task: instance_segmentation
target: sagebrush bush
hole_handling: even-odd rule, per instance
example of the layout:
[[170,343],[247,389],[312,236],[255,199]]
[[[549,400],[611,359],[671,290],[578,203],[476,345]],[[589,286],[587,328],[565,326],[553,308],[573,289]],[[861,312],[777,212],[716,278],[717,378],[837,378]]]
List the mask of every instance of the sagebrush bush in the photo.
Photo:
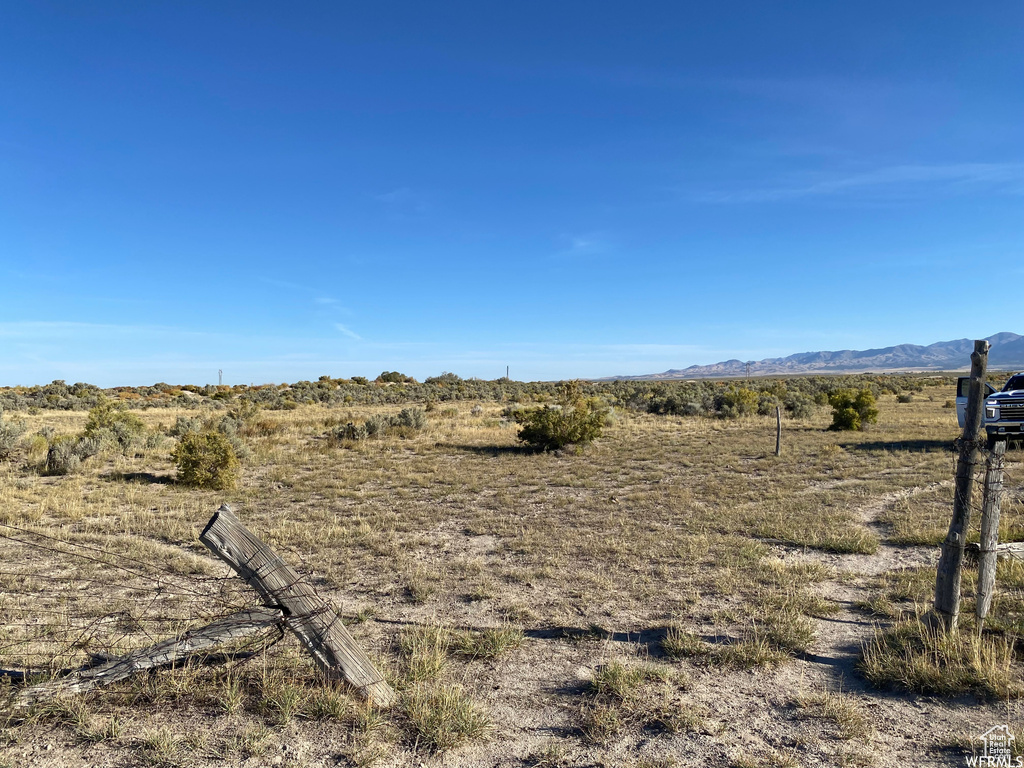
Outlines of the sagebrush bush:
[[813,415],[816,404],[812,397],[799,393],[791,393],[784,399],[784,406],[789,413],[795,418],[808,418]]
[[171,436],[180,437],[190,432],[198,432],[202,430],[205,421],[200,417],[196,417],[178,416],[174,424],[168,432]]
[[6,460],[12,457],[20,441],[21,437],[25,431],[25,426],[23,422],[5,422],[0,411],[0,460]]
[[559,402],[556,406],[547,405],[537,408],[514,411],[513,417],[521,426],[518,439],[535,448],[546,451],[560,449],[570,445],[585,445],[600,437],[604,423],[604,408],[597,398],[585,398],[579,381],[571,381],[562,383],[559,393]]
[[66,475],[74,473],[79,468],[82,458],[79,452],[80,441],[73,436],[65,435],[55,438],[48,448],[46,460],[44,467],[44,473],[50,475]]
[[862,389],[858,391],[851,389],[839,389],[828,395],[828,401],[833,409],[833,419],[830,429],[842,431],[847,430],[862,430],[866,424],[877,422],[878,411],[875,407],[876,400],[870,389]]
[[362,440],[367,438],[368,434],[367,427],[363,424],[357,425],[352,422],[345,423],[347,424],[335,426],[328,436],[337,441],[343,440],[354,441]]
[[240,464],[229,438],[220,432],[206,431],[201,433],[191,432],[181,437],[177,446],[172,453],[172,458],[176,464],[179,482],[188,486],[218,490],[227,490],[236,486]]
[[391,426],[391,421],[387,416],[381,415],[373,415],[365,421],[364,426],[369,437],[381,435]]
[[408,433],[420,430],[427,424],[426,412],[420,407],[410,407],[402,410],[399,414],[390,416],[381,414],[371,416],[361,425],[350,423],[338,426],[329,431],[327,437],[334,440],[360,440],[370,437],[382,437],[389,434],[396,434],[408,437]]
[[426,415],[424,410],[420,408],[414,407],[404,409],[399,413],[395,422],[395,426],[404,427],[417,430],[422,429],[426,423]]
[[85,438],[93,438],[98,440],[101,448],[115,447],[127,456],[139,453],[145,446],[146,427],[138,416],[126,410],[122,404],[102,399],[89,413],[82,435]]

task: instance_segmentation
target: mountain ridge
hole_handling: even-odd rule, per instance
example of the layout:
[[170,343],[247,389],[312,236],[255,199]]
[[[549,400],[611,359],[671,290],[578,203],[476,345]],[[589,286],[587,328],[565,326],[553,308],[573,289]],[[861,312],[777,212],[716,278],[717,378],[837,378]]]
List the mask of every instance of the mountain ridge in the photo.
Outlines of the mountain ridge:
[[[733,359],[708,365],[695,365],[680,369],[670,369],[662,373],[606,377],[602,380],[651,380],[836,373],[876,373],[951,371],[969,369],[974,340],[965,338],[925,345],[903,344],[876,349],[803,352],[784,357],[768,358],[758,361],[742,361]],[[1024,336],[1010,332],[999,332],[987,338],[991,345],[989,356],[989,369],[1024,369]]]

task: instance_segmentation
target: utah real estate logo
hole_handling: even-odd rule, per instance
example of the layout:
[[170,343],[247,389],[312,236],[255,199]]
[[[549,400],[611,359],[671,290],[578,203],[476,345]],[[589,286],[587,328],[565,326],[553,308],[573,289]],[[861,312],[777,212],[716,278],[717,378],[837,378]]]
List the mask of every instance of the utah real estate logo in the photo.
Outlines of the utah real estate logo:
[[1016,739],[1007,725],[996,725],[977,738],[984,743],[983,754],[966,757],[967,766],[976,766],[983,768],[1007,767],[1012,768],[1024,767],[1024,756],[1013,757],[1013,743]]

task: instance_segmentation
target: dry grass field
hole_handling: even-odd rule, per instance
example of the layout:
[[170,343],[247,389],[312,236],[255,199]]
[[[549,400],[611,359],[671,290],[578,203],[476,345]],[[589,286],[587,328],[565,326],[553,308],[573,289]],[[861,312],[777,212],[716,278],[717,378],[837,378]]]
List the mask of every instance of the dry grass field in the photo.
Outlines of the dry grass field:
[[[141,646],[257,601],[198,541],[199,532],[222,501],[337,603],[351,631],[380,664],[401,696],[398,706],[381,712],[323,681],[291,635],[247,661],[164,671],[49,704],[7,721],[0,732],[0,766],[168,765],[591,766],[840,766],[963,765],[982,732],[997,724],[1022,725],[1021,668],[1015,654],[1024,615],[1024,567],[1002,563],[993,617],[981,641],[969,619],[953,645],[901,656],[922,639],[914,618],[929,607],[938,552],[951,512],[956,412],[942,406],[953,393],[936,389],[906,404],[881,396],[879,422],[862,433],[830,433],[827,408],[807,420],[785,420],[782,457],[774,457],[775,418],[716,419],[617,412],[601,438],[579,454],[523,452],[496,402],[441,404],[429,413],[427,427],[408,436],[340,443],[323,437],[330,426],[401,407],[303,408],[260,412],[274,427],[250,438],[236,491],[200,491],[175,484],[171,436],[134,458],[94,456],[68,476],[41,476],[39,444],[0,469],[0,656],[0,668],[77,667],[89,653],[112,653]],[[1024,501],[1019,450],[1009,451],[1002,539],[1024,539]],[[30,434],[46,427],[69,433],[82,429],[86,413],[46,411],[24,417]],[[185,411],[140,411],[148,428],[167,428]],[[974,571],[964,578],[965,612],[971,613]]]

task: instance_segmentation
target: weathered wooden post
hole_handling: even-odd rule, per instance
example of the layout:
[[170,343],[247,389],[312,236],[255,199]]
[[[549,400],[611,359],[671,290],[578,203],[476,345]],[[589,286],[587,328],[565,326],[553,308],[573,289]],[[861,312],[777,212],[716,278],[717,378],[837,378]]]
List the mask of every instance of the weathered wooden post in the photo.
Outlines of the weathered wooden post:
[[200,541],[227,564],[271,605],[283,609],[285,624],[301,641],[316,662],[330,677],[343,679],[375,704],[387,707],[397,698],[393,690],[344,626],[332,605],[320,597],[306,579],[300,576],[263,542],[244,527],[227,505],[222,505],[211,519],[200,536]]
[[776,408],[777,425],[776,434],[776,439],[775,456],[781,456],[781,434],[782,430],[781,413],[781,406],[777,405]]
[[980,460],[979,438],[982,430],[982,418],[985,395],[984,384],[989,344],[986,340],[976,340],[971,358],[972,363],[964,430],[962,435],[956,473],[953,513],[947,536],[943,543],[937,571],[934,606],[935,615],[946,630],[956,630],[960,607],[961,568],[966,535],[970,519],[974,479],[976,468]]
[[246,638],[281,624],[283,620],[283,612],[278,608],[261,607],[244,610],[216,621],[204,627],[188,631],[178,638],[170,639],[107,661],[96,666],[85,666],[66,676],[32,686],[21,691],[14,701],[15,707],[23,707],[61,695],[86,692],[127,678],[139,672],[185,663],[212,647]]
[[979,632],[990,608],[993,595],[997,563],[997,551],[1004,465],[1006,441],[997,441],[987,459],[982,512],[979,566],[978,589],[976,601],[976,614]]

